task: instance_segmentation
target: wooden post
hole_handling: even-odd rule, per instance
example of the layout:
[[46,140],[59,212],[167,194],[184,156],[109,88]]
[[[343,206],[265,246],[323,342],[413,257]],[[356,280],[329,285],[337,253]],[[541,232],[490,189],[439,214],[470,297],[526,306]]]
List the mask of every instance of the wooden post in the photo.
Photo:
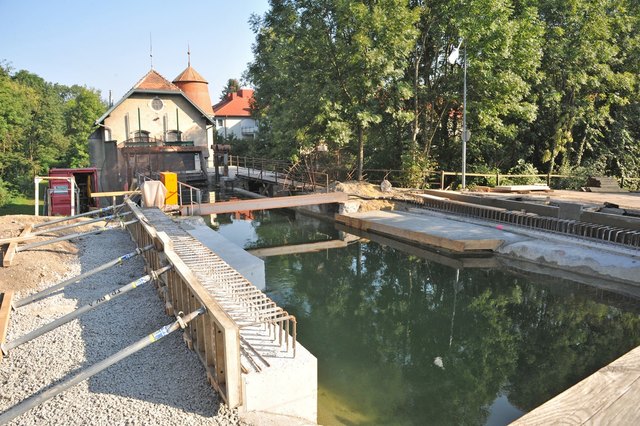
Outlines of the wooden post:
[[441,178],[440,180],[441,188],[439,189],[444,190],[445,184],[445,172],[443,169],[441,172]]
[[[4,254],[3,261],[3,267],[7,267],[12,265],[15,256],[18,243],[17,241],[13,241],[8,245],[7,249]],[[21,232],[19,237],[27,237],[33,228],[32,224],[25,227]]]
[[500,174],[499,172],[500,171],[496,172],[496,186],[500,186]]
[[[9,315],[11,311],[11,306],[13,295],[13,290],[9,290],[3,293],[0,293],[0,344],[4,343],[6,337],[9,321]],[[0,354],[0,361],[2,357]]]

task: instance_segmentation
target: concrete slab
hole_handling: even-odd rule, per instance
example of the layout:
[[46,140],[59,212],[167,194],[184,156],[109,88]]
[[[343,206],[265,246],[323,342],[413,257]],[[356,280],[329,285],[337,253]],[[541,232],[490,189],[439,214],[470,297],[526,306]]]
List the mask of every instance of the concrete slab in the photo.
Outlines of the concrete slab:
[[[296,349],[295,358],[291,348],[287,356],[268,357],[269,367],[259,372],[252,370],[242,376],[243,382],[243,404],[239,411],[240,417],[245,419],[256,418],[269,418],[269,421],[261,424],[276,425],[317,424],[317,359],[308,350],[298,343]],[[272,418],[266,415],[277,415]]]
[[192,220],[187,223],[181,221],[179,225],[192,236],[197,239],[204,245],[210,249],[259,289],[264,290],[266,286],[264,261],[231,242],[217,232],[210,228],[202,220],[202,224],[194,223]]
[[506,241],[516,241],[522,238],[504,231],[500,224],[493,227],[473,225],[473,224],[449,220],[429,215],[395,211],[372,211],[340,215],[336,215],[336,221],[360,230],[376,232],[405,240],[412,241],[431,246],[440,247],[456,252],[474,251],[481,250],[496,251],[498,247]]

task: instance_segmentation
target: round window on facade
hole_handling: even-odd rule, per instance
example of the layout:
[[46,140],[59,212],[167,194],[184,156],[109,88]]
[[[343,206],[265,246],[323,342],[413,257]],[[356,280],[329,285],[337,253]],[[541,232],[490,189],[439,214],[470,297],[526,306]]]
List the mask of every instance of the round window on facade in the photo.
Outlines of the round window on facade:
[[158,111],[162,110],[164,105],[162,100],[156,97],[151,102],[151,106],[153,110]]

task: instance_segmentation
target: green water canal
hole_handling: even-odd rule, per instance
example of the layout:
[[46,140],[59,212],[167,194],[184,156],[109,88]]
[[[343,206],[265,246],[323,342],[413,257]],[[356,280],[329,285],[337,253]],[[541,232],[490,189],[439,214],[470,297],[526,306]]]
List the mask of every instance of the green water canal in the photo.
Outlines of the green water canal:
[[[344,248],[265,258],[267,294],[298,319],[299,341],[318,358],[318,398],[319,422],[324,425],[502,425],[516,419],[640,344],[640,309],[636,301],[584,285],[551,277],[523,275],[506,270],[473,268],[455,269],[370,241],[354,242]],[[339,235],[333,224],[286,212],[266,211],[257,213],[252,221],[233,219],[227,215],[219,218],[221,235],[247,249],[280,246],[337,239]]]

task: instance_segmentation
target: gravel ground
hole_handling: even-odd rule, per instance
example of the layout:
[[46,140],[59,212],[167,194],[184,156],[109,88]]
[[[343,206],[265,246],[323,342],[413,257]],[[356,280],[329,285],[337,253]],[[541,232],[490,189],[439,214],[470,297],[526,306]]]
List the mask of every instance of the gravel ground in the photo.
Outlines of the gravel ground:
[[[178,331],[20,416],[8,424],[15,425],[62,425],[81,424],[104,425],[240,425],[236,410],[230,410],[207,383],[205,372],[196,354],[186,348]],[[0,364],[0,413],[23,400],[73,376],[83,369],[109,356],[172,321],[165,313],[152,283],[148,283],[42,336],[15,349]],[[7,341],[16,338],[143,275],[143,261],[135,258],[16,311],[12,312]],[[43,282],[39,288],[44,288],[134,250],[135,246],[125,231],[118,230],[85,237],[75,242],[80,253],[66,265],[66,277],[56,273],[56,279]],[[33,256],[51,256],[46,250],[27,252]],[[16,295],[17,301],[35,290],[25,290]]]

